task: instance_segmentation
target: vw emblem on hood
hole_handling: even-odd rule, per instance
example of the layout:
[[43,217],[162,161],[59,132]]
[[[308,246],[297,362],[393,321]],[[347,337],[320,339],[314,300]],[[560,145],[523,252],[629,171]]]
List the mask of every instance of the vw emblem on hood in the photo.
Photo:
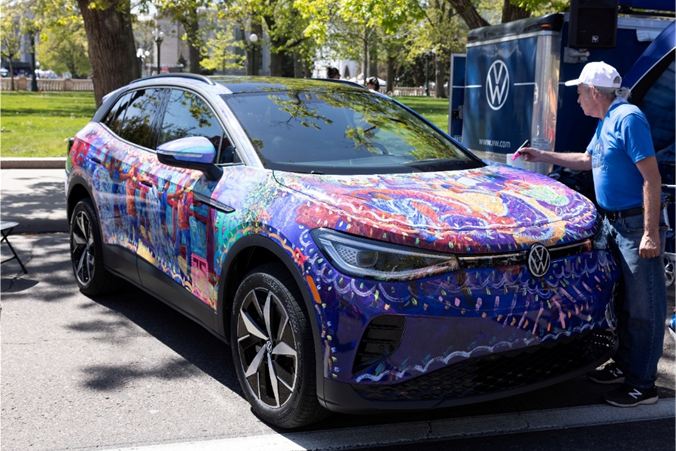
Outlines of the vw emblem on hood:
[[531,248],[528,254],[528,269],[533,276],[538,278],[544,276],[548,271],[550,267],[550,254],[546,247],[541,244],[534,244]]
[[503,106],[508,96],[509,90],[509,72],[505,63],[500,60],[496,60],[489,68],[486,79],[486,95],[488,103],[491,109],[498,110]]

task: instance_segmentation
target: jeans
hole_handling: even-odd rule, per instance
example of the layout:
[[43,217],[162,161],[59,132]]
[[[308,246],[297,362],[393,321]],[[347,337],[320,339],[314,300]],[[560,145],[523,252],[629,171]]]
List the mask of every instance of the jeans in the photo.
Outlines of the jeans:
[[609,221],[606,217],[604,221],[604,231],[612,248],[623,275],[620,299],[616,300],[619,347],[614,359],[620,369],[624,372],[626,383],[639,389],[653,388],[657,375],[657,366],[663,350],[664,327],[666,316],[666,292],[663,256],[666,237],[666,227],[660,226],[661,255],[656,258],[647,259],[639,257],[639,248],[644,229],[644,216],[639,215]]

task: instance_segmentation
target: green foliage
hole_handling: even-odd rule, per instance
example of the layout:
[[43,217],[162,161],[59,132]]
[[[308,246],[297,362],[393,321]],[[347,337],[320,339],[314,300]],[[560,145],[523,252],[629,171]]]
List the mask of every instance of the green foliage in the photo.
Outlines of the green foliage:
[[561,12],[565,11],[569,8],[570,2],[569,0],[511,0],[513,4],[517,5],[522,8],[532,13],[532,15],[537,16],[555,12]]
[[19,24],[21,19],[19,11],[8,9],[6,5],[3,5],[3,11],[0,20],[0,52],[4,58],[11,59],[15,59],[20,51],[21,39],[21,33]]
[[358,30],[369,29],[380,29],[384,35],[392,35],[398,33],[401,29],[402,25],[421,16],[422,10],[419,2],[415,0],[295,0],[294,4],[300,13],[309,22],[304,30],[304,35],[313,37],[319,44],[326,44],[334,27],[351,28],[355,30],[354,34],[363,34]]
[[40,36],[40,41],[37,47],[37,56],[42,68],[53,70],[58,73],[70,72],[74,78],[83,78],[89,75],[91,68],[87,53],[87,40],[81,18],[79,22],[70,22],[63,24],[52,24],[42,29]]
[[224,71],[231,69],[240,69],[244,67],[246,56],[243,51],[245,46],[244,42],[235,40],[233,30],[226,24],[225,28],[218,31],[212,37],[208,39],[206,45],[202,50],[203,56],[200,63],[203,68],[213,71],[219,70]]

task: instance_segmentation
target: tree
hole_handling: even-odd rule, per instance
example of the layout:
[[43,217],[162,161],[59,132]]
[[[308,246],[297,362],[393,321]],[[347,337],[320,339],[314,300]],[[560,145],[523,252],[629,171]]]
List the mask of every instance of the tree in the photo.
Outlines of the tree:
[[209,0],[156,0],[156,3],[160,10],[182,25],[185,32],[184,40],[187,42],[189,51],[189,71],[195,73],[200,73],[200,62],[203,44],[203,40],[200,31],[200,22],[205,18],[205,10],[212,2]]
[[104,95],[140,77],[140,69],[136,59],[136,53],[132,25],[132,18],[130,6],[130,0],[77,0],[78,5],[83,19],[87,37],[90,63],[92,68],[95,100],[97,105],[101,104]]
[[242,50],[244,46],[242,41],[236,41],[234,37],[234,33],[230,26],[226,25],[214,34],[207,42],[206,47],[208,51],[203,50],[203,57],[201,60],[201,66],[208,70],[213,71],[220,70],[224,72],[229,69],[239,69],[243,68],[245,61],[245,56]]
[[[476,6],[472,0],[446,0],[453,8],[459,16],[461,16],[464,21],[470,29],[472,29],[490,25],[478,12]],[[505,0],[507,3],[509,0]]]
[[321,45],[327,44],[330,35],[332,41],[336,38],[347,41],[348,45],[354,46],[355,41],[359,43],[362,50],[363,72],[364,79],[368,76],[369,44],[373,41],[377,41],[379,36],[388,37],[395,36],[403,24],[419,16],[421,12],[420,4],[415,0],[297,0],[294,3],[308,23],[304,31],[306,36],[312,36]]
[[468,29],[464,22],[447,1],[441,0],[429,0],[425,9],[423,19],[411,26],[410,30],[406,35],[410,37],[406,47],[408,51],[406,58],[409,62],[422,61],[425,66],[431,62],[434,66],[435,91],[437,97],[445,97],[444,84],[448,70],[448,62],[452,52],[463,52]]
[[43,67],[47,67],[58,72],[68,72],[75,78],[85,77],[90,73],[91,67],[87,54],[87,41],[81,14],[74,3],[63,5],[71,10],[63,10],[63,15],[59,17],[54,17],[44,22],[40,35],[40,44],[38,48],[38,55]]
[[19,12],[8,7],[8,5],[3,5],[3,13],[0,19],[0,54],[8,61],[11,80],[11,91],[15,90],[14,78],[13,61],[19,53],[21,45],[20,18]]
[[[562,11],[566,8],[569,2],[565,0],[503,0],[501,11],[501,23],[511,22],[511,21],[529,17],[533,14],[541,14],[545,12]],[[492,25],[478,13],[478,6],[479,2],[476,0],[444,0],[451,5],[458,15],[460,15],[469,28],[471,29]],[[486,6],[495,8],[495,4],[486,5]]]

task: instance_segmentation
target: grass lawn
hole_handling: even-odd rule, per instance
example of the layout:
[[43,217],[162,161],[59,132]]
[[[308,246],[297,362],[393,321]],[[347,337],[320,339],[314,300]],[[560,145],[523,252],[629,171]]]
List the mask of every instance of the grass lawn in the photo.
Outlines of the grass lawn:
[[93,92],[34,93],[28,92],[9,92],[3,91],[0,97],[0,156],[5,157],[65,157],[66,147],[64,140],[73,135],[93,117],[95,106]]
[[448,133],[448,110],[449,104],[447,98],[421,97],[411,97],[403,96],[396,98],[397,100],[421,114],[430,121],[442,130]]
[[[73,135],[89,121],[95,112],[93,92],[34,93],[28,92],[2,92],[0,99],[0,156],[5,157],[65,157],[66,147],[64,140]],[[397,97],[399,101],[419,112],[443,130],[447,130],[448,100],[429,97]]]

